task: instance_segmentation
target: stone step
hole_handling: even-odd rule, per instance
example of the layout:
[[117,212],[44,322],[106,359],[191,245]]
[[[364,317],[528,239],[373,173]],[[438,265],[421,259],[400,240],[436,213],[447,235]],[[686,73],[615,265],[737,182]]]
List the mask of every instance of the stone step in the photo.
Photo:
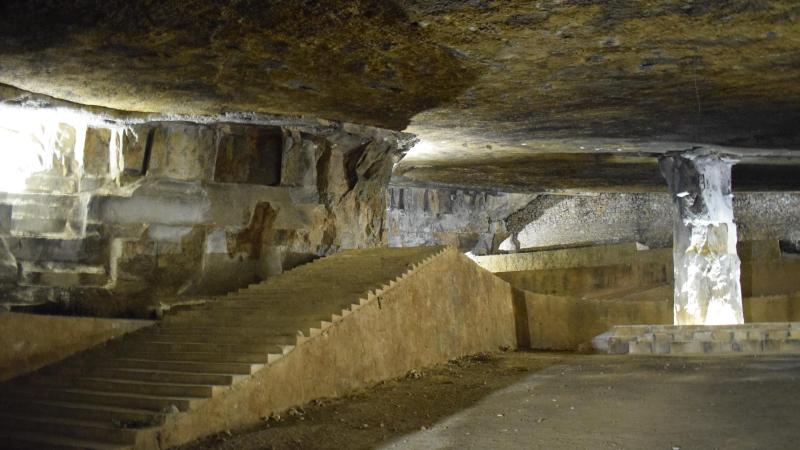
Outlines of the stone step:
[[121,380],[176,384],[212,385],[221,386],[230,386],[235,382],[246,377],[245,375],[240,375],[205,373],[173,371],[163,371],[148,369],[141,369],[107,368],[100,367],[91,369],[71,368],[65,368],[60,371],[61,376],[74,377],[79,376]]
[[22,400],[16,399],[2,399],[0,403],[3,411],[12,411],[35,415],[50,415],[63,418],[116,424],[137,424],[156,425],[162,422],[163,416],[152,411],[137,409],[131,409],[109,406],[75,403],[68,403],[53,401]]
[[[166,336],[179,338],[183,336],[200,337],[206,336],[214,339],[207,342],[216,342],[217,338],[230,337],[238,342],[243,339],[249,341],[253,340],[279,338],[289,335],[296,335],[298,322],[299,321],[287,318],[282,321],[272,320],[269,327],[259,326],[254,327],[241,324],[226,325],[213,323],[204,326],[198,321],[187,320],[183,321],[175,319],[169,323],[147,333],[143,333],[139,336],[131,336],[131,340],[145,340]],[[323,321],[314,321],[315,325]]]
[[53,436],[36,432],[27,432],[15,430],[0,430],[0,448],[19,450],[129,450],[133,447],[129,445],[109,444],[101,442],[91,441],[84,439],[77,439],[60,436]]
[[123,354],[127,357],[165,361],[192,362],[215,362],[226,363],[228,362],[257,364],[266,362],[268,353],[264,352],[254,353],[231,353],[223,354],[212,352],[179,352],[157,351],[149,351],[145,349],[134,350],[126,349]]
[[167,361],[156,359],[125,357],[126,358],[113,358],[95,361],[92,364],[97,367],[131,369],[154,370],[173,371],[203,373],[233,375],[250,375],[264,366],[264,362],[256,363],[220,362],[192,361]]
[[[148,352],[204,352],[227,353],[244,353],[257,354],[280,353],[282,349],[280,344],[274,343],[257,342],[225,344],[215,343],[178,342],[152,341],[145,340],[130,343],[126,342],[117,351],[126,351],[130,349],[133,352],[137,352],[139,348],[145,348]],[[287,344],[291,346],[294,342]]]
[[0,412],[0,429],[9,432],[21,431],[26,432],[33,432],[62,437],[82,439],[99,443],[131,445],[135,443],[138,430],[118,427],[110,423],[106,424],[97,422],[46,416],[23,415],[18,413],[10,414]]
[[608,335],[600,335],[598,345],[602,348],[605,339],[608,352],[620,354],[674,354],[681,355],[704,354],[731,354],[742,353],[746,354],[779,353],[793,354],[800,353],[800,323],[768,323],[764,324],[753,324],[714,326],[675,326],[671,325],[633,326],[614,327]]
[[16,390],[3,391],[3,396],[12,399],[22,399],[56,401],[67,403],[93,404],[133,409],[149,410],[155,412],[160,412],[174,405],[179,411],[188,411],[204,398],[172,397],[96,391],[76,389],[36,388],[18,386]]
[[25,385],[30,387],[63,388],[67,387],[88,390],[98,392],[105,392],[139,394],[159,396],[178,397],[211,398],[215,391],[215,387],[211,385],[199,385],[172,383],[146,382],[137,380],[120,380],[101,378],[80,377],[66,378],[43,377],[30,379]]
[[75,263],[49,262],[41,263],[24,261],[20,263],[21,273],[20,283],[30,285],[65,287],[75,286],[100,287],[106,285],[110,278],[106,271],[105,267],[101,266],[84,265]]

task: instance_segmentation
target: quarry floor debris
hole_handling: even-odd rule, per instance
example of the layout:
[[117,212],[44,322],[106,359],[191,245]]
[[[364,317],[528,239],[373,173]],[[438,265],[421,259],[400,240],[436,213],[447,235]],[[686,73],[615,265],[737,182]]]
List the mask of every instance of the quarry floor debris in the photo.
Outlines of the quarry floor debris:
[[266,418],[262,426],[246,430],[234,430],[188,446],[183,450],[228,449],[471,449],[569,449],[580,448],[607,449],[756,449],[783,448],[800,438],[800,416],[793,413],[800,404],[800,358],[784,356],[758,357],[622,357],[557,353],[507,352],[468,357],[429,369],[418,369],[404,378],[386,382],[341,399],[317,401],[279,417]]

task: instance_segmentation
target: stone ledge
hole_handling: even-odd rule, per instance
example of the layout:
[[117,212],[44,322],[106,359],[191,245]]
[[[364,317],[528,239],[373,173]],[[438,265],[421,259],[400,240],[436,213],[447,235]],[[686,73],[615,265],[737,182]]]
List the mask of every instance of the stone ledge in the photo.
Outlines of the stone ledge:
[[800,353],[800,322],[781,322],[777,323],[751,323],[739,325],[723,325],[719,326],[703,325],[684,326],[672,325],[642,325],[616,326],[609,332],[596,337],[593,341],[596,350],[613,354],[701,355],[726,354],[780,354]]

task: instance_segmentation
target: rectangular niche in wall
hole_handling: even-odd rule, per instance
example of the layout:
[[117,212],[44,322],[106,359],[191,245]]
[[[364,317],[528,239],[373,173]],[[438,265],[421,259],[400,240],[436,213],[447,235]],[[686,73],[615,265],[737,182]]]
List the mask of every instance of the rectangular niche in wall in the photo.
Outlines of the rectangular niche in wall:
[[215,168],[214,181],[228,183],[256,184],[271,186],[275,186],[280,184],[282,157],[282,135],[279,128],[235,125],[228,125],[221,128]]

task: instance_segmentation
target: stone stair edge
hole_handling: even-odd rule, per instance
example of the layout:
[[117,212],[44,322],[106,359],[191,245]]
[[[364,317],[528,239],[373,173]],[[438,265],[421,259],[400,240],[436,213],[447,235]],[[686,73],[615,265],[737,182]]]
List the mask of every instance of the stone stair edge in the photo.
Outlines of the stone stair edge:
[[[251,365],[251,371],[250,375],[231,374],[233,382],[227,385],[207,385],[203,384],[195,386],[210,386],[222,388],[213,392],[212,397],[216,397],[233,388],[237,380],[241,381],[264,369],[283,357],[291,353],[297,346],[307,342],[322,334],[325,330],[341,321],[362,307],[377,300],[378,296],[395,286],[447,252],[453,250],[453,247],[439,247],[419,260],[413,261],[403,273],[384,283],[379,288],[371,289],[356,298],[354,302],[339,313],[332,313],[329,320],[320,321],[319,328],[312,328],[302,335],[295,336],[295,345],[283,345],[281,354],[265,353],[262,358],[263,363],[255,363]],[[140,398],[150,398],[162,401],[169,401],[170,397],[163,395],[148,395],[130,392],[121,392],[86,389],[69,389],[56,387],[47,389],[71,392],[78,394],[83,392],[105,396],[133,397]],[[196,384],[174,382],[166,383],[132,380],[124,380],[105,378],[100,377],[99,380],[123,384],[142,385],[150,384],[160,386],[194,386]],[[188,411],[196,408],[200,402],[204,402],[208,400],[200,397],[177,397],[173,400],[189,401]],[[79,407],[80,403],[66,400],[59,402],[59,398],[52,399],[46,397],[39,399],[44,402],[49,401],[72,407]],[[237,363],[223,362],[222,364],[239,364]],[[82,378],[93,379],[98,377],[83,377]],[[206,364],[197,360],[196,364]],[[89,408],[95,400],[90,400]],[[98,406],[106,406],[99,402]],[[134,359],[139,358],[134,355]]]

